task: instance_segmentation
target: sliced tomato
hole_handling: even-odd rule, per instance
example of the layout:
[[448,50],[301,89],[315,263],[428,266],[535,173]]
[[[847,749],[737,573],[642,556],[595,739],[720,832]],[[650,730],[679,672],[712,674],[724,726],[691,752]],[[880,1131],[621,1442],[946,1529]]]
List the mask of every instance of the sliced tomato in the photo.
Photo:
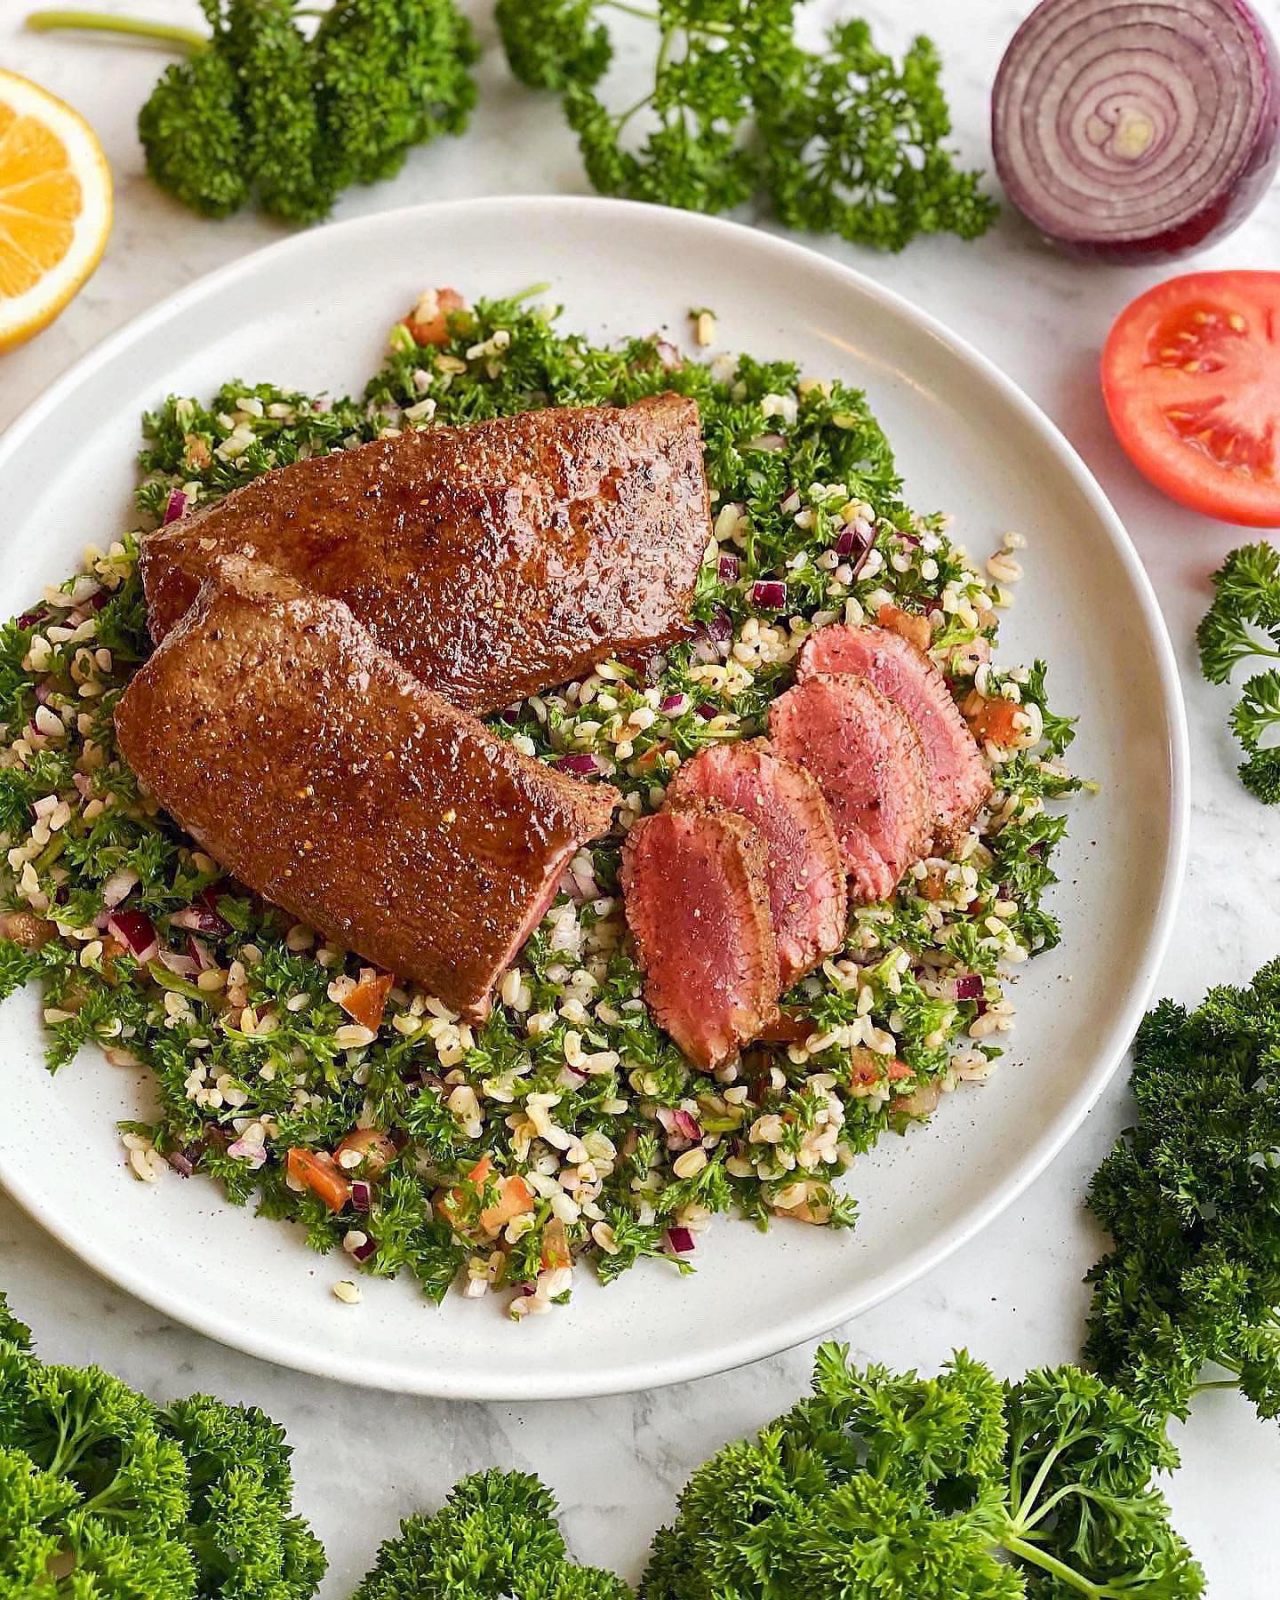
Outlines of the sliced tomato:
[[1113,429],[1133,462],[1156,487],[1187,506],[1225,521],[1257,527],[1280,527],[1280,271],[1220,271],[1179,276],[1143,294],[1122,313],[1111,330],[1102,357],[1102,389]]

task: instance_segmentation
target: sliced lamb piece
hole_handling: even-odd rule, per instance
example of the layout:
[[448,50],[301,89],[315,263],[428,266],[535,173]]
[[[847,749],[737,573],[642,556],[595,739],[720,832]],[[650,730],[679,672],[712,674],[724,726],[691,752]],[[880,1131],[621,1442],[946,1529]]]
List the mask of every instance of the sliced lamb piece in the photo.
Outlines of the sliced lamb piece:
[[115,710],[116,731],[125,760],[163,807],[242,883],[385,970],[417,981],[455,1010],[483,1017],[494,985],[539,921],[577,847],[607,831],[618,796],[610,786],[578,782],[531,758],[424,687],[375,643],[344,606],[240,556],[214,561],[195,603],[133,678]]
[[847,886],[843,861],[831,813],[816,780],[799,765],[774,753],[764,740],[707,747],[679,770],[667,791],[666,805],[683,808],[702,800],[714,800],[747,819],[762,835],[766,848],[772,922],[778,949],[781,983],[783,990],[841,945],[847,916]]
[[853,674],[816,674],[785,693],[771,707],[770,728],[775,750],[807,768],[816,778],[831,809],[857,899],[879,901],[891,894],[909,865],[926,853],[933,819],[926,761],[909,719],[868,680]]
[[252,557],[345,604],[379,644],[445,700],[480,715],[581,675],[613,652],[652,651],[682,633],[711,530],[698,407],[688,398],[666,393],[626,407],[557,407],[455,427],[417,429],[277,469],[144,539],[140,559],[152,637],[158,644],[193,600],[211,561],[228,552]]
[[766,848],[760,832],[738,815],[705,801],[691,801],[687,807],[661,811],[634,824],[623,849],[622,880],[626,913],[646,979],[645,996],[658,1021],[690,1060],[706,1071],[721,1066],[775,1020],[780,987],[777,952],[770,916]]
[[798,675],[801,681],[818,673],[854,673],[869,680],[910,718],[920,740],[928,768],[935,819],[934,850],[951,851],[990,796],[992,788],[988,768],[938,666],[897,632],[877,627],[858,627],[836,624],[816,631],[800,652]]

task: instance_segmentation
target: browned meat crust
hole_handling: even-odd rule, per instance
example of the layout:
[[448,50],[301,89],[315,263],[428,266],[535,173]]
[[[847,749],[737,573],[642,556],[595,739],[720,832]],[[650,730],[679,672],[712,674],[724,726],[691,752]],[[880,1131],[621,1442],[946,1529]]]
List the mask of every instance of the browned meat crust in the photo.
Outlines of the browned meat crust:
[[637,821],[624,844],[622,874],[626,913],[646,977],[645,996],[658,1022],[694,1064],[711,1071],[729,1060],[776,1019],[779,971],[770,913],[766,848],[760,833],[741,817],[708,801],[691,801],[687,807],[662,811]]
[[667,790],[666,805],[685,806],[700,799],[714,800],[747,819],[761,834],[766,846],[772,924],[778,948],[781,986],[784,990],[842,944],[847,913],[847,886],[842,856],[829,807],[816,780],[802,767],[774,753],[764,740],[709,746],[680,768]]
[[131,682],[114,715],[123,757],[164,807],[231,873],[263,896],[379,966],[422,984],[452,1008],[474,1017],[485,1014],[493,985],[540,918],[574,849],[607,830],[619,795],[607,785],[578,782],[522,755],[482,725],[426,689],[376,645],[345,607],[239,556],[213,561],[195,604]]
[[482,714],[581,675],[612,653],[656,647],[674,638],[684,624],[711,528],[698,411],[694,402],[669,393],[625,408],[554,408],[457,428],[429,428],[285,467],[252,481],[214,506],[144,540],[141,562],[153,637],[159,642],[191,603],[212,558],[227,551],[253,556],[346,605],[381,645],[431,688],[460,707]]

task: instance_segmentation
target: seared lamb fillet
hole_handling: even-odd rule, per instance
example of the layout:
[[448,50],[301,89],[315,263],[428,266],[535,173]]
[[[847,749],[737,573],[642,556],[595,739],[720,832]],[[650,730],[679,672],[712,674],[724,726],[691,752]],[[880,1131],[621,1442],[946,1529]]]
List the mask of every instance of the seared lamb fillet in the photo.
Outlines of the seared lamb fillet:
[[426,428],[281,468],[243,486],[218,503],[146,538],[140,555],[152,636],[158,643],[191,603],[211,560],[223,552],[252,556],[345,604],[381,645],[429,687],[462,708],[482,714],[577,677],[614,652],[651,650],[676,638],[684,625],[711,529],[698,412],[694,402],[669,393],[625,408],[554,408],[453,428]]
[[892,894],[907,867],[927,851],[934,820],[927,769],[918,738],[906,715],[863,676],[842,674],[816,674],[787,691],[770,708],[770,729],[774,750],[808,769],[818,782],[831,809],[857,899],[879,901]]
[[816,781],[803,767],[774,753],[764,740],[709,746],[680,768],[666,792],[666,805],[679,808],[698,800],[713,800],[748,820],[760,833],[766,846],[771,918],[778,950],[781,986],[785,989],[843,943],[847,910],[846,875],[831,812]]
[[646,978],[645,995],[654,1016],[688,1058],[704,1070],[715,1070],[775,1020],[780,985],[776,947],[770,918],[766,848],[761,834],[741,817],[703,800],[679,809],[664,810],[635,823],[623,847],[622,880],[626,913]]
[[141,782],[210,855],[250,888],[376,965],[423,985],[454,1009],[476,1019],[487,1012],[492,987],[542,916],[575,849],[607,830],[619,795],[608,786],[575,781],[530,758],[431,692],[377,646],[345,607],[240,556],[213,562],[195,603],[131,682],[114,713],[121,751]]
[[816,674],[850,672],[866,678],[906,714],[917,732],[926,761],[935,819],[934,849],[952,850],[993,792],[989,772],[976,742],[936,664],[897,633],[877,627],[855,627],[839,624],[817,630],[804,645],[799,657],[799,679]]

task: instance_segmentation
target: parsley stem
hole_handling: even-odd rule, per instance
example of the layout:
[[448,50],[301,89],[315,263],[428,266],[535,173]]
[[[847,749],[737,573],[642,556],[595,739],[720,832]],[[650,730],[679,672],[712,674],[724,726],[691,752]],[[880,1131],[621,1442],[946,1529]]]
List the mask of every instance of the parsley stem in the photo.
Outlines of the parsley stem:
[[1007,1536],[1000,1541],[1002,1546],[1009,1554],[1039,1567],[1044,1571],[1056,1577],[1069,1588],[1098,1600],[1117,1592],[1109,1587],[1099,1587],[1051,1554],[1016,1536]]
[[65,29],[126,35],[162,44],[179,46],[185,53],[196,54],[210,48],[210,38],[196,30],[175,25],[77,10],[47,10],[30,13],[25,20],[25,26],[32,31],[42,32]]

